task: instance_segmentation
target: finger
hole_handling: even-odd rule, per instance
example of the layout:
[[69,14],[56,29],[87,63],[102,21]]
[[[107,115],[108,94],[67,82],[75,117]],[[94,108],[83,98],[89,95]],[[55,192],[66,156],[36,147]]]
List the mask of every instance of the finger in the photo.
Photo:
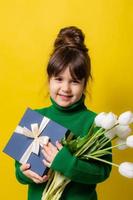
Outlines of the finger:
[[26,163],[28,164],[22,164],[20,168],[21,171],[24,171],[30,168],[30,164]]
[[48,167],[49,169],[51,165],[52,164],[44,159],[43,161],[44,165]]
[[48,180],[49,176],[47,175],[45,175],[41,178],[43,178],[43,182],[46,182]]
[[63,148],[62,144],[58,141],[56,141],[56,146],[58,150],[61,150]]
[[49,143],[48,146],[44,145],[44,149],[45,153],[49,155],[50,156],[52,156],[54,153],[54,155],[58,153],[58,150],[56,146],[55,146],[51,143]]
[[43,180],[41,181],[37,179],[34,178],[32,179],[34,183],[35,182],[37,184],[43,183],[44,181]]
[[57,147],[50,142],[48,143],[48,147],[51,151],[55,151],[56,150],[57,152]]
[[41,179],[36,178],[32,178],[32,180],[36,183],[42,183],[47,181],[49,177],[46,175],[45,176],[40,178]]
[[48,146],[44,145],[44,152],[45,152],[49,155],[50,155],[52,151],[51,150]]
[[33,178],[36,179],[41,182],[43,181],[43,177],[40,176],[34,172],[31,171],[32,175]]
[[49,162],[51,161],[51,157],[49,153],[48,155],[47,151],[46,153],[45,150],[42,150],[42,152],[46,160]]
[[39,180],[37,182],[42,182],[43,180],[43,178],[34,172],[30,170],[25,171],[23,172],[26,176],[30,178],[34,181],[36,182],[35,180]]
[[[51,144],[49,144],[49,148],[53,151],[51,152],[54,156],[55,157],[59,150],[57,146],[56,147],[56,143],[54,146],[51,142]],[[59,147],[60,149],[60,146]]]

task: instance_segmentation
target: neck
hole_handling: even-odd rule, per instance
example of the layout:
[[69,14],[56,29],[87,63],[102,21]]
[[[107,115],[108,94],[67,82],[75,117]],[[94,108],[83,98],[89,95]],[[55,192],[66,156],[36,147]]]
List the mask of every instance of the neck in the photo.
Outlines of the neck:
[[85,108],[84,101],[85,97],[86,96],[82,95],[81,99],[73,104],[69,106],[65,107],[59,105],[51,98],[50,98],[52,103],[52,107],[56,110],[63,112],[71,112],[76,111],[80,109],[81,109],[81,107]]

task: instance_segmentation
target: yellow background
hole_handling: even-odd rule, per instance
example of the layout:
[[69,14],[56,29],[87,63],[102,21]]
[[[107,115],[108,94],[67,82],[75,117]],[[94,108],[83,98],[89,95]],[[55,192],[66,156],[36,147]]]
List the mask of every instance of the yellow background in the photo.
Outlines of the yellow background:
[[[27,191],[27,187],[18,183],[15,178],[14,171],[14,161],[3,153],[2,150],[11,135],[24,111],[28,107],[37,108],[49,105],[46,74],[44,73],[48,59],[52,49],[53,42],[60,28],[71,25],[79,26],[85,33],[86,37],[86,43],[89,48],[92,61],[93,73],[94,81],[88,89],[91,94],[91,99],[88,94],[86,103],[89,108],[97,112],[106,111],[112,111],[118,114],[129,109],[133,110],[133,85],[132,81],[133,71],[133,0],[113,0],[109,1],[105,0],[58,0],[54,1],[36,0],[6,0],[0,2],[0,93],[0,181],[0,199],[7,199],[22,200],[26,199]],[[127,179],[119,175],[116,168],[113,168],[112,174],[108,180],[98,186],[99,200],[128,200],[133,198],[133,179]],[[133,150],[127,150],[123,151],[114,151],[115,155],[114,161],[118,163],[125,161],[133,161]]]

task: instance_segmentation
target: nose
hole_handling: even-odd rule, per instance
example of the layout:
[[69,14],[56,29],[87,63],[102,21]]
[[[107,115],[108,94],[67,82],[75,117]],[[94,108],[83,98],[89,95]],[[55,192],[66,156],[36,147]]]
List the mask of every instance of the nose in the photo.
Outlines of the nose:
[[66,82],[62,83],[62,91],[67,93],[71,92],[71,88],[70,83]]

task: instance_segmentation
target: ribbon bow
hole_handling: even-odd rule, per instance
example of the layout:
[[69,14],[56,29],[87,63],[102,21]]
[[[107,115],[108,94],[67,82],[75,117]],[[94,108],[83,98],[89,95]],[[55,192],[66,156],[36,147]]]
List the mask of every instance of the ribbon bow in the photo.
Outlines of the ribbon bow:
[[15,132],[19,134],[25,135],[26,137],[33,138],[33,141],[32,142],[22,156],[20,160],[20,163],[24,164],[25,163],[26,163],[30,156],[32,152],[36,154],[37,156],[39,152],[39,146],[43,146],[43,145],[48,143],[49,139],[49,137],[47,136],[39,136],[44,129],[47,125],[49,122],[51,120],[46,117],[43,117],[43,119],[40,125],[40,126],[39,128],[38,123],[35,123],[31,124],[31,130],[27,129],[29,128],[19,126],[19,125],[17,126]]

